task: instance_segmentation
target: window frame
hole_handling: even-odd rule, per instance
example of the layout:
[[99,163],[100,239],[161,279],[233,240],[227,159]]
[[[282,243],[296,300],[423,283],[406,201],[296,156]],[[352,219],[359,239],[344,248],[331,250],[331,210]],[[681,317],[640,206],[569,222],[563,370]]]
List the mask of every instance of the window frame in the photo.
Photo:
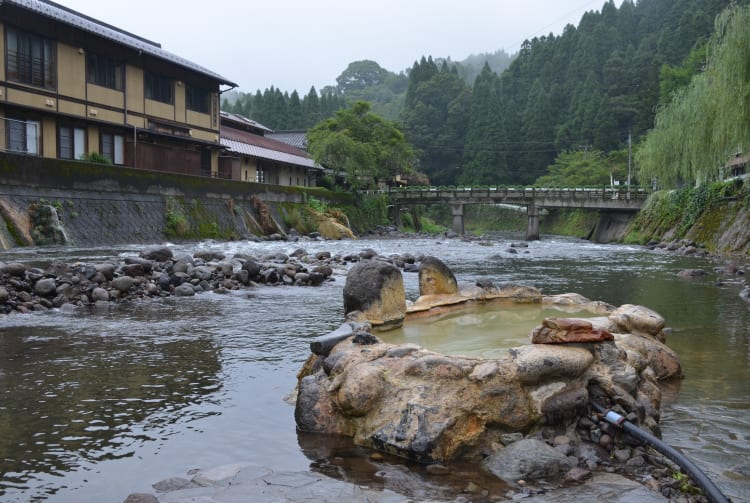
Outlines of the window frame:
[[118,91],[124,91],[125,71],[125,64],[117,61],[107,56],[93,52],[87,52],[86,65],[86,78],[88,83],[111,89]]
[[211,108],[211,97],[212,93],[210,90],[196,86],[188,85],[186,87],[185,97],[187,109],[196,112],[206,114],[210,114]]
[[171,78],[149,71],[144,71],[144,95],[146,99],[152,100],[171,105],[174,105],[175,97],[175,80]]
[[[108,159],[115,165],[124,165],[125,161],[125,135],[116,132],[104,130],[99,133],[100,154],[104,157]],[[111,142],[107,140],[111,137]]]
[[[55,41],[37,34],[6,24],[5,35],[6,78],[11,81],[42,88],[56,90],[57,86],[57,47]],[[37,53],[36,62],[34,55],[35,51]]]
[[[80,160],[86,154],[87,150],[86,148],[87,140],[86,128],[80,125],[64,123],[58,125],[57,132],[57,155],[59,159]],[[63,130],[68,130],[69,134],[67,137],[68,143],[64,145],[64,137]],[[66,153],[69,152],[69,155],[64,155],[64,148]]]

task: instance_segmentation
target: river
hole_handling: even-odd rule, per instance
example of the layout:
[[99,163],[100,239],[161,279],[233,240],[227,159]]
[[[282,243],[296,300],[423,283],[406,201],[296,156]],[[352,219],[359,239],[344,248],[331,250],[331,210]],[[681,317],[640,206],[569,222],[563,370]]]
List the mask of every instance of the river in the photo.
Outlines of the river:
[[[152,492],[150,484],[172,476],[184,476],[188,470],[246,461],[279,469],[314,470],[375,487],[386,487],[414,497],[455,497],[466,478],[429,476],[423,468],[390,458],[375,462],[362,450],[340,441],[295,433],[293,406],[283,400],[295,387],[296,373],[309,354],[309,340],[336,328],[342,320],[343,276],[320,287],[261,287],[222,294],[206,293],[193,297],[20,315],[0,318],[0,502],[50,501],[54,502],[97,501],[122,502],[130,492]],[[370,247],[385,255],[393,253],[432,254],[449,264],[461,282],[481,278],[536,286],[546,294],[573,292],[614,304],[642,304],[662,314],[673,331],[666,342],[680,354],[686,377],[681,383],[667,387],[662,422],[663,438],[697,462],[730,498],[750,502],[750,312],[738,295],[745,277],[723,277],[711,273],[717,263],[620,245],[598,245],[579,240],[546,236],[513,254],[506,251],[521,235],[503,234],[483,243],[441,239],[373,240],[330,242],[202,243],[175,246],[175,251],[192,252],[200,248],[259,255],[297,249],[351,253]],[[143,246],[92,249],[58,248],[17,249],[0,253],[0,261],[22,261],[43,266],[54,258],[95,263],[112,257],[137,254]],[[440,338],[454,344],[462,339],[467,324],[485,325],[493,337],[523,343],[532,319],[481,314],[441,326]],[[709,276],[693,280],[679,279],[678,270],[699,267],[709,270]],[[492,356],[497,346],[491,339],[465,351]],[[417,298],[417,274],[405,273],[407,298]],[[492,484],[476,473],[476,484]]]

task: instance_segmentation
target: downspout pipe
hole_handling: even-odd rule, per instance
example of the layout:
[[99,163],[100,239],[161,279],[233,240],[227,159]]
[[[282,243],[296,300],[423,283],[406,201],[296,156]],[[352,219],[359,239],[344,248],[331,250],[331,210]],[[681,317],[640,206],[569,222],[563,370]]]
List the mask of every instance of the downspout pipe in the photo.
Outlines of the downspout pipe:
[[648,444],[682,468],[703,491],[712,503],[732,503],[706,475],[691,461],[681,453],[655,436],[640,428],[621,415],[611,410],[604,408],[592,401],[591,404],[595,411],[606,421],[622,429],[632,436],[641,440]]

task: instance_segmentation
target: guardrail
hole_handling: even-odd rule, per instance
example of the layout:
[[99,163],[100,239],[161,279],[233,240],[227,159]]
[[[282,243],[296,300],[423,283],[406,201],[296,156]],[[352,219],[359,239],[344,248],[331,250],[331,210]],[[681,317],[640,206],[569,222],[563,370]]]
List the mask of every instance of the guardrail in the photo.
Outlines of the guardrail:
[[641,187],[633,188],[548,188],[524,187],[520,188],[508,187],[415,187],[413,188],[392,188],[382,192],[387,193],[392,200],[401,200],[476,199],[492,199],[514,201],[524,201],[555,198],[563,199],[616,200],[645,200],[651,192]]

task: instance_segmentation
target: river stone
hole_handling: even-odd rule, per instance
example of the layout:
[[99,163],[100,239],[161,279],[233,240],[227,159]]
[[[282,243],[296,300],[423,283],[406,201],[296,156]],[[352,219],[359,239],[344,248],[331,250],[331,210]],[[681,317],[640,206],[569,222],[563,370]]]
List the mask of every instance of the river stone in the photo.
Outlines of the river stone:
[[121,276],[111,281],[111,286],[120,292],[124,293],[128,291],[135,283],[134,277],[126,276]]
[[55,279],[51,278],[45,278],[47,279],[42,279],[36,282],[34,286],[34,290],[37,295],[44,297],[50,296],[56,294],[56,284]]
[[92,290],[91,295],[91,302],[104,301],[109,301],[109,293],[105,289],[97,287]]
[[497,477],[507,482],[514,483],[520,480],[539,479],[552,477],[561,474],[571,468],[571,464],[567,456],[542,441],[534,439],[523,439],[495,452],[483,461],[483,466]]
[[60,260],[53,260],[45,269],[45,273],[51,276],[60,278],[69,272],[69,265]]
[[172,273],[184,273],[191,274],[193,266],[191,262],[188,262],[183,260],[179,260],[173,264],[171,269]]
[[146,272],[145,268],[144,268],[143,264],[135,263],[127,264],[122,266],[121,271],[125,276],[129,276],[134,278],[139,277],[145,276]]
[[684,278],[693,278],[705,276],[708,274],[704,269],[697,268],[699,269],[686,269],[681,271],[677,273],[677,276]]
[[583,374],[595,360],[591,352],[586,349],[579,347],[555,345],[530,345],[511,349],[509,353],[517,368],[517,376],[522,383],[537,383],[555,377],[577,377]]
[[4,287],[0,286],[0,303],[5,303],[7,302],[9,298],[9,294],[8,290]]
[[321,265],[313,268],[312,272],[320,273],[325,278],[329,277],[333,274],[333,270],[331,266],[327,265]]
[[545,318],[540,326],[533,329],[531,336],[532,340],[532,344],[556,344],[579,343],[588,343],[614,340],[614,338],[608,331],[600,329],[595,329],[590,321],[580,319],[568,318]]
[[216,266],[217,270],[221,272],[225,277],[230,277],[232,274],[234,269],[232,263],[227,261],[219,261]]
[[664,318],[654,311],[643,306],[625,304],[616,309],[610,314],[609,318],[622,333],[631,333],[646,334],[652,336],[658,336],[664,328],[665,324]]
[[256,281],[260,275],[261,267],[259,263],[251,258],[247,258],[243,264],[242,269],[248,271],[250,280]]
[[153,247],[147,248],[141,251],[139,256],[144,259],[151,260],[158,262],[165,262],[173,257],[173,253],[171,249],[165,246],[159,246],[157,247]]
[[348,273],[343,291],[344,309],[345,315],[354,311],[361,311],[374,326],[381,326],[386,325],[390,327],[401,325],[405,316],[406,311],[405,294],[403,278],[399,269],[388,263],[372,260],[364,260],[353,266]]
[[5,264],[0,267],[0,273],[5,274],[16,277],[24,277],[25,273],[27,269],[25,265],[20,263],[15,262]]
[[454,295],[458,293],[458,285],[455,276],[448,266],[440,260],[435,257],[427,256],[422,259],[419,269],[419,288],[420,296],[431,295]]
[[193,276],[201,281],[207,281],[211,279],[213,272],[212,268],[205,266],[197,266],[193,272]]
[[107,281],[111,281],[114,277],[116,268],[114,264],[110,263],[103,263],[94,265],[96,272],[103,274],[102,275]]
[[189,283],[183,283],[175,288],[174,293],[177,296],[194,296],[196,292],[194,287]]

